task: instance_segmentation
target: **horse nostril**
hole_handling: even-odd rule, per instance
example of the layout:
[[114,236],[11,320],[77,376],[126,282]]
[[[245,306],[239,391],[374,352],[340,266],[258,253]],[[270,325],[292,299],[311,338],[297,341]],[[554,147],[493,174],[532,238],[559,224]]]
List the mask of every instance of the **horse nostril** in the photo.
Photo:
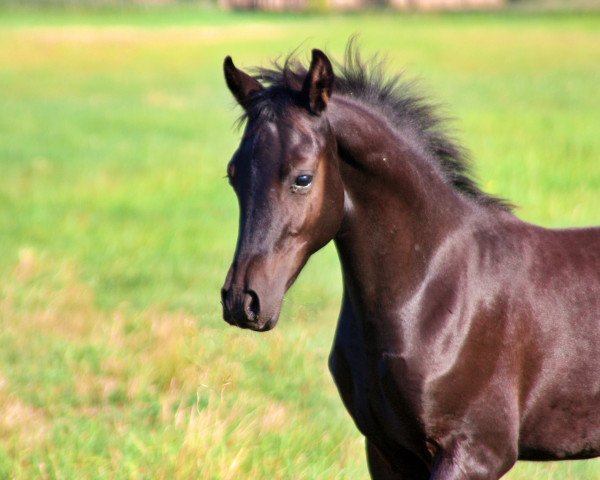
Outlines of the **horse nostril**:
[[224,308],[225,307],[227,294],[229,292],[224,288],[222,288],[221,291],[221,304]]
[[244,300],[244,310],[248,319],[253,322],[258,320],[260,312],[260,305],[258,296],[255,291],[249,289],[246,293]]

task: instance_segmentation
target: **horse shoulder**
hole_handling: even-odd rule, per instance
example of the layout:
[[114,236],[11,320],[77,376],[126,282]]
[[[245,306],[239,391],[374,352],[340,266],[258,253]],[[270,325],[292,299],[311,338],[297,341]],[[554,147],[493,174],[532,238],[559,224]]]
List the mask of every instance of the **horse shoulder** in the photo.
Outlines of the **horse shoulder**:
[[[427,278],[411,298],[399,310],[400,323],[403,327],[403,352],[388,352],[381,358],[380,377],[388,397],[405,410],[407,402],[417,412],[426,434],[431,442],[440,446],[452,442],[457,432],[464,432],[465,425],[474,424],[483,425],[482,432],[468,432],[482,442],[493,443],[493,439],[484,433],[486,424],[490,429],[498,423],[497,412],[502,411],[505,432],[496,431],[499,440],[515,449],[518,430],[518,407],[515,401],[517,394],[511,383],[514,359],[509,350],[512,339],[510,295],[507,291],[511,274],[499,274],[498,263],[518,265],[511,259],[512,243],[519,243],[518,239],[506,239],[506,231],[499,225],[490,230],[475,224],[451,238],[433,260]],[[499,410],[486,408],[489,404],[496,404]]]

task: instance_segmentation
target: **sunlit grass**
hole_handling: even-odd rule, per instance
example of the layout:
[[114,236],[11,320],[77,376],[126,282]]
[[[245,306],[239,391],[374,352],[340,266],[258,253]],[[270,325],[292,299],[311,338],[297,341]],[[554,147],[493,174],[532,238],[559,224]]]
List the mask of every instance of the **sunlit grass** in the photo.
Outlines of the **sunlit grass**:
[[[416,16],[371,15],[279,17],[267,15],[240,15],[188,9],[170,11],[6,13],[0,16],[0,455],[0,477],[35,478],[366,478],[362,441],[337,396],[325,366],[341,296],[339,268],[332,248],[316,255],[289,294],[278,329],[263,336],[230,328],[220,318],[219,289],[234,250],[238,207],[223,175],[239,135],[232,126],[238,112],[221,79],[221,59],[230,53],[242,67],[261,63],[306,41],[306,47],[326,47],[339,59],[348,36],[359,31],[366,52],[385,51],[394,67],[405,67],[457,119],[458,137],[472,150],[476,171],[486,189],[520,204],[519,216],[549,226],[600,224],[600,163],[600,16],[482,15]],[[507,479],[593,479],[599,477],[598,461],[519,465]]]

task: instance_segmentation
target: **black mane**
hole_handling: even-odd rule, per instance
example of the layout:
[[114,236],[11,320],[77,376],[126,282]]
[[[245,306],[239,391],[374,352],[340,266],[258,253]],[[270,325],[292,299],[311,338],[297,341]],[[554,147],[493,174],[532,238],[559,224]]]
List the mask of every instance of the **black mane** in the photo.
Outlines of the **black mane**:
[[[427,152],[438,161],[447,179],[455,188],[480,204],[495,206],[510,212],[512,206],[505,200],[485,193],[481,190],[472,176],[469,158],[466,150],[456,143],[444,128],[443,119],[437,112],[435,106],[424,97],[414,93],[414,85],[404,80],[402,74],[387,76],[385,70],[385,62],[376,56],[363,60],[352,39],[347,46],[343,63],[335,62],[335,81],[333,93],[338,95],[351,96],[362,101],[384,113],[400,131],[413,130]],[[284,113],[287,106],[296,101],[307,71],[296,58],[294,51],[282,63],[275,61],[272,68],[256,68],[256,78],[268,87],[257,94],[240,121],[250,118],[274,118]]]

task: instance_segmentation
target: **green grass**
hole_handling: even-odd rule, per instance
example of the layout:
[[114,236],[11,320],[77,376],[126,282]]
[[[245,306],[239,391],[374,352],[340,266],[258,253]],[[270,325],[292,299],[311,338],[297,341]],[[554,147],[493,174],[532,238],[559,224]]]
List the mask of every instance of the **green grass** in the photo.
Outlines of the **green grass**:
[[[0,23],[0,478],[367,478],[362,442],[340,402],[325,367],[341,296],[339,267],[331,246],[315,256],[288,295],[278,328],[264,336],[230,328],[220,319],[219,290],[233,253],[237,226],[237,203],[222,175],[240,136],[232,126],[238,113],[221,77],[221,61],[229,53],[242,66],[255,65],[299,45],[324,47],[339,57],[350,34],[359,32],[365,52],[385,51],[394,68],[405,67],[455,118],[459,138],[472,150],[476,170],[484,188],[519,204],[518,216],[550,227],[600,224],[600,15],[508,14],[289,16],[233,14],[184,8],[164,11],[2,11]],[[508,479],[594,479],[600,476],[599,461],[518,465]]]

